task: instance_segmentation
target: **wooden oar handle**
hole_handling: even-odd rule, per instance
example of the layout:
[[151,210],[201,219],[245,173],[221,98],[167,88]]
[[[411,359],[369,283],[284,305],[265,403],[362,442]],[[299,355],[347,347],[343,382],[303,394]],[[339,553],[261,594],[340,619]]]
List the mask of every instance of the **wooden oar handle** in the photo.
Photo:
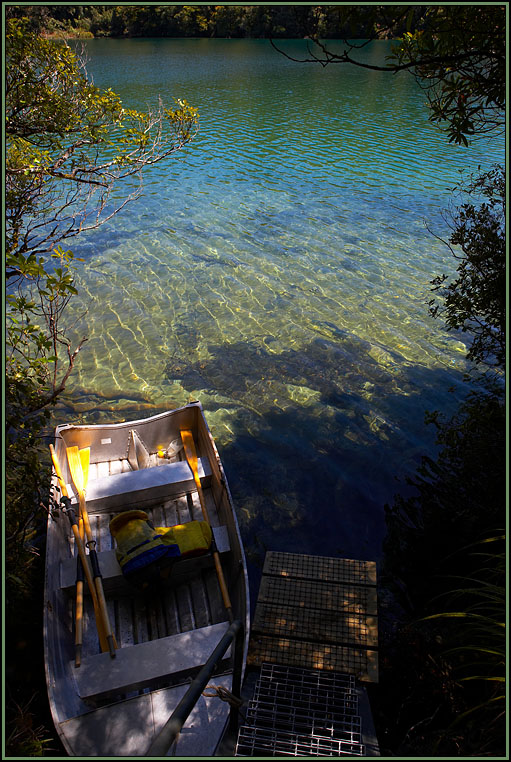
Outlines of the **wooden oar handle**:
[[94,583],[91,574],[86,553],[79,533],[79,529],[74,510],[68,497],[62,497],[61,499],[62,509],[67,515],[71,524],[72,530],[74,535],[79,557],[82,563],[85,574],[93,599],[97,605],[97,600]]
[[[75,540],[92,598],[100,643],[102,652],[108,650],[114,658],[116,645],[115,638],[110,628],[104,595],[100,577],[93,580],[77,520],[69,498],[66,486],[61,474],[60,465],[54,447],[50,444],[50,450],[55,472],[60,483],[62,492],[61,502],[63,511],[68,514]],[[83,509],[80,524],[90,531],[90,526],[83,498],[80,494],[80,508],[83,500]]]
[[[82,580],[77,579],[76,588],[76,607],[75,630],[75,666],[78,667],[81,665],[81,660],[83,636],[83,570],[82,572]],[[78,559],[78,565],[83,568],[80,559]]]
[[222,597],[225,609],[228,615],[228,620],[232,623],[233,619],[232,606],[226,584],[218,552],[214,552],[213,555],[217,576]]
[[100,640],[102,651],[109,650],[112,656],[112,642],[115,649],[115,640],[109,630],[105,625],[105,618],[101,609],[101,601],[98,595],[98,590],[97,579],[93,580],[89,564],[89,558],[92,565],[92,557],[86,555],[84,546],[80,536],[78,525],[74,510],[68,497],[62,497],[61,502],[63,507],[63,511],[67,514],[71,524],[77,547],[79,556],[81,560],[93,602],[96,618],[98,625],[98,633]]
[[115,638],[112,631],[108,615],[107,606],[102,583],[102,579],[97,552],[93,547],[91,550],[89,544],[89,557],[91,564],[94,580],[97,598],[99,603],[99,609],[108,645],[108,649],[112,658],[115,658],[115,651],[116,645]]

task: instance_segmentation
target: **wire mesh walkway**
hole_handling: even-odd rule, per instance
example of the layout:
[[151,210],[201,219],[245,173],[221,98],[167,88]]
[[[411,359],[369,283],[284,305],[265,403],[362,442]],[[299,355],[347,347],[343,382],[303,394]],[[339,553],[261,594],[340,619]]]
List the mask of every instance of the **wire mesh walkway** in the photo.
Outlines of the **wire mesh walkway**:
[[378,648],[376,565],[372,562],[275,552],[267,552],[251,634],[247,664],[261,669],[253,696],[248,705],[246,721],[239,731],[235,756],[366,756],[359,702],[360,689],[356,687],[357,681],[378,682]]
[[253,698],[249,703],[245,724],[240,728],[235,756],[364,756],[365,752],[361,734],[361,719],[358,715],[358,701],[353,676],[316,670],[312,670],[268,664],[263,664]]

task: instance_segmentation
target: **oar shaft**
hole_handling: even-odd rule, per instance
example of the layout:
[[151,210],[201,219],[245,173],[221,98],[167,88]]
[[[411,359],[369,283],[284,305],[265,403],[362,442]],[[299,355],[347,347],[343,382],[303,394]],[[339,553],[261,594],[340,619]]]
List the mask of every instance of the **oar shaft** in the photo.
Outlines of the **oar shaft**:
[[233,619],[232,605],[230,599],[222,569],[219,553],[215,550],[213,553],[213,557],[221,593],[223,601],[230,623],[232,623]]
[[102,583],[102,578],[99,567],[99,563],[95,549],[89,549],[89,555],[91,562],[98,601],[104,627],[110,655],[113,659],[115,656],[115,645],[113,633],[111,629],[110,623],[108,615],[108,611]]
[[71,477],[78,492],[81,517],[83,518],[89,556],[93,571],[94,581],[98,604],[100,619],[106,638],[111,658],[115,658],[115,640],[110,623],[97,554],[95,548],[95,541],[92,535],[88,513],[86,508],[84,476],[82,464],[78,447],[67,448],[68,463],[70,468]]
[[[75,666],[79,667],[81,663],[81,658],[83,639],[83,616],[84,594],[84,568],[79,555],[77,559],[76,598],[75,621]],[[79,533],[83,545],[84,536],[83,519],[80,517],[78,521]]]
[[81,539],[75,514],[68,497],[64,496],[61,501],[64,506],[63,510],[67,514],[70,521],[76,544],[80,560],[81,560],[85,574],[91,593],[92,598],[97,602],[95,587],[84,546]]
[[80,529],[78,526],[74,511],[69,500],[67,488],[63,479],[59,461],[55,450],[52,444],[50,444],[50,451],[56,475],[61,486],[63,509],[68,515],[74,536],[78,552],[78,558],[82,565],[90,592],[93,604],[98,633],[102,652],[109,650],[109,643],[106,636],[104,624],[102,620],[96,586],[92,577],[88,560],[82,538],[83,532],[83,520],[80,516]]
[[[192,472],[197,489],[200,503],[204,519],[209,525],[210,523],[198,470],[198,462],[195,445],[193,438],[192,432],[188,430],[181,430],[181,435],[187,460]],[[218,580],[223,602],[227,612],[229,620],[232,624],[233,619],[232,606],[224,576],[219,554],[213,536],[212,545],[213,557]]]
[[198,472],[198,468],[196,464],[194,474],[194,478],[197,488],[200,503],[203,516],[205,521],[210,524],[209,516],[206,505]]
[[186,458],[189,465],[192,471],[193,476],[197,489],[202,512],[204,519],[207,523],[210,523],[209,517],[203,494],[202,487],[198,470],[198,460],[195,445],[191,431],[187,430],[181,430],[181,434]]
[[75,666],[79,667],[81,663],[81,657],[83,638],[83,566],[79,557],[77,563],[76,599],[75,628]]
[[[95,548],[95,541],[93,538],[88,515],[85,503],[83,499],[82,508],[82,513],[89,552],[89,557],[91,562],[94,580],[99,606],[108,644],[108,649],[112,658],[115,657],[115,639],[111,628],[102,580],[98,557]],[[79,500],[82,501],[82,493]]]

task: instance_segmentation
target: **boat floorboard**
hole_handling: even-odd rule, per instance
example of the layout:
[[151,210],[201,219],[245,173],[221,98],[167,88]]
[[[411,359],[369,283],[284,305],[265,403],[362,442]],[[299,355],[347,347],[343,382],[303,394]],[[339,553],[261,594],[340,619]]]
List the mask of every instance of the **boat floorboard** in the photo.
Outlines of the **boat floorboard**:
[[[162,638],[225,621],[225,612],[214,567],[200,568],[185,580],[163,590],[146,591],[142,594],[135,591],[132,596],[113,593],[106,596],[109,619],[119,648]],[[203,518],[198,493],[194,491],[188,494],[164,500],[158,504],[144,508],[154,526],[169,526]],[[116,544],[109,530],[109,523],[117,512],[88,513],[92,532],[98,553],[114,549]],[[84,615],[83,658],[100,653],[93,606],[89,596],[84,597]],[[128,461],[116,461],[90,465],[89,480],[131,470]],[[206,488],[204,494],[210,522],[213,527],[218,527],[220,522],[211,490]],[[69,557],[76,556],[74,537],[70,528],[67,539]],[[74,620],[75,600],[73,593],[68,600],[70,622]],[[124,509],[132,509],[137,505],[129,504]]]

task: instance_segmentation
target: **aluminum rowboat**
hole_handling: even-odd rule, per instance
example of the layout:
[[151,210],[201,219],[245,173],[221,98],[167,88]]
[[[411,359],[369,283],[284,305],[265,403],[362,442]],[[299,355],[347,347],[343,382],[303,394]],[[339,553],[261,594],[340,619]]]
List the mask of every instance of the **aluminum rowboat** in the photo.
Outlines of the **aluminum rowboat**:
[[44,613],[45,666],[50,707],[58,733],[69,756],[144,756],[189,686],[230,626],[211,553],[176,561],[166,584],[141,592],[126,582],[116,558],[115,543],[109,531],[109,521],[119,512],[137,508],[146,512],[155,526],[172,526],[203,518],[196,484],[180,443],[180,428],[191,429],[196,446],[202,488],[235,619],[242,621],[242,636],[229,648],[184,725],[168,754],[193,757],[214,756],[229,719],[230,704],[220,697],[221,690],[238,691],[245,669],[249,629],[249,608],[247,568],[239,528],[225,474],[199,402],[141,420],[105,425],[61,425],[56,428],[54,447],[71,502],[78,513],[78,499],[66,457],[67,447],[90,448],[90,461],[85,498],[96,547],[109,617],[116,643],[115,659],[107,652],[101,652],[91,596],[84,595],[84,629],[81,664],[74,666],[74,630],[77,551],[68,516],[61,511],[59,479],[52,473],[53,509],[48,519]]

